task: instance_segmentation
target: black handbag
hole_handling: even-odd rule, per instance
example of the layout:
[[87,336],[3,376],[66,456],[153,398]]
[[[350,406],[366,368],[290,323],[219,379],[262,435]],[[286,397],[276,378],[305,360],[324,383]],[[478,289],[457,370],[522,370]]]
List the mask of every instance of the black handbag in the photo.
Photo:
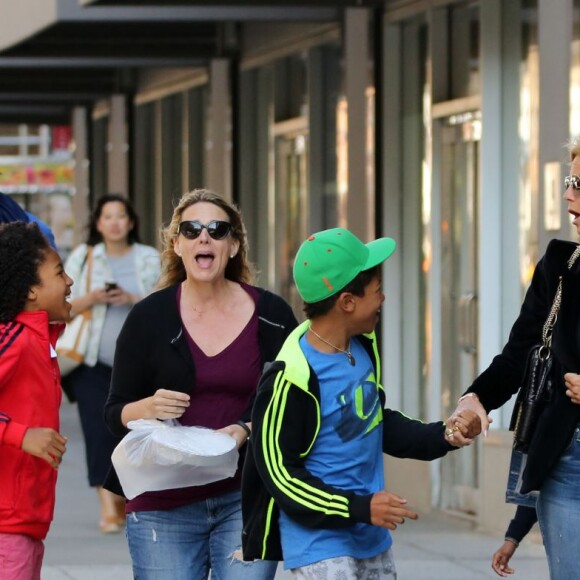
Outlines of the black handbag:
[[553,357],[550,347],[545,344],[533,346],[528,356],[526,369],[516,404],[515,420],[513,425],[514,435],[514,449],[520,451],[527,452],[540,413],[550,401],[553,394],[553,381],[552,377]]
[[[539,416],[543,410],[552,399],[554,387],[554,362],[551,347],[553,330],[557,320],[562,298],[562,276],[561,274],[552,306],[543,327],[542,334],[542,342],[532,347],[527,357],[526,366],[511,420],[510,429],[514,431],[514,449],[523,452],[527,452],[534,433]],[[580,254],[580,245],[568,260],[568,269],[571,269]]]

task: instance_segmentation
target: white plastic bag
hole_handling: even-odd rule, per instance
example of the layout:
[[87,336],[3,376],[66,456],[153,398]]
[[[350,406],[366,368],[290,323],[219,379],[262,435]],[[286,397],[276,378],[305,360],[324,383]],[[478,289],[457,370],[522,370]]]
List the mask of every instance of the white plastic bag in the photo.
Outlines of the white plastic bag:
[[138,420],[127,423],[130,431],[117,446],[112,455],[112,461],[126,497],[131,499],[147,491],[156,491],[202,485],[231,477],[235,474],[239,456],[235,439],[224,433],[220,433],[206,428],[182,426],[176,421]]

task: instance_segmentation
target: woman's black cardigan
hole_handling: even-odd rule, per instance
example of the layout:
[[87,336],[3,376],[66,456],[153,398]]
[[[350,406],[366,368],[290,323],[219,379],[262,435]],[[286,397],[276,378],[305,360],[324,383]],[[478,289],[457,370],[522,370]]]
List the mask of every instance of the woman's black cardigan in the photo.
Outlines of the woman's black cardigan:
[[[123,437],[128,431],[121,421],[121,412],[125,405],[153,395],[157,389],[164,388],[190,394],[195,384],[195,366],[185,337],[178,308],[177,293],[178,286],[172,286],[149,295],[133,307],[126,320],[117,340],[110,391],[104,410],[105,422],[114,435]],[[257,306],[258,323],[258,340],[262,365],[274,360],[286,338],[298,324],[290,307],[281,297],[261,288],[257,288],[259,295]],[[116,492],[121,492],[115,474],[110,474],[104,487]],[[250,421],[253,399],[240,420]],[[237,369],[230,369],[234,374]]]
[[531,443],[521,491],[539,490],[569,443],[575,426],[580,419],[580,405],[573,404],[566,396],[563,375],[567,372],[580,373],[580,259],[569,271],[567,262],[578,244],[553,239],[536,268],[519,315],[512,328],[508,341],[501,354],[495,357],[490,365],[473,383],[467,392],[475,392],[487,411],[501,407],[520,387],[528,353],[532,346],[541,341],[542,328],[551,308],[561,274],[563,283],[562,303],[553,335],[552,347],[556,372],[555,393],[552,401],[540,417]]

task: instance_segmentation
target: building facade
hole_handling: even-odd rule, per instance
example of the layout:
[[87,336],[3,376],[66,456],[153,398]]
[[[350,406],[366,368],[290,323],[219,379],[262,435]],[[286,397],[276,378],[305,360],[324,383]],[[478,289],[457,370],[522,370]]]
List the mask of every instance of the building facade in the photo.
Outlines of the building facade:
[[[284,295],[300,315],[300,303],[290,275],[297,246],[310,232],[339,225],[348,227],[365,240],[386,234],[398,240],[399,248],[384,269],[385,303],[380,327],[387,405],[428,421],[443,419],[455,408],[456,400],[502,348],[538,260],[551,237],[575,239],[562,200],[564,175],[568,172],[565,142],[580,134],[580,0],[426,0],[271,2],[268,6],[246,2],[213,3],[212,9],[192,0],[166,4],[152,1],[39,0],[34,19],[14,0],[6,0],[0,8],[0,72],[18,71],[18,78],[0,90],[0,120],[41,118],[39,103],[59,119],[67,118],[73,128],[78,236],[92,199],[110,190],[130,195],[140,213],[147,242],[157,243],[159,225],[169,219],[175,199],[193,187],[208,187],[238,202],[244,214],[259,283]],[[437,506],[473,519],[484,527],[501,529],[512,514],[503,503],[511,441],[508,430],[511,404],[494,413],[490,437],[432,464],[387,459],[387,484],[423,511]],[[33,90],[25,83],[48,73],[53,70],[53,83]],[[83,77],[89,70],[96,85]]]

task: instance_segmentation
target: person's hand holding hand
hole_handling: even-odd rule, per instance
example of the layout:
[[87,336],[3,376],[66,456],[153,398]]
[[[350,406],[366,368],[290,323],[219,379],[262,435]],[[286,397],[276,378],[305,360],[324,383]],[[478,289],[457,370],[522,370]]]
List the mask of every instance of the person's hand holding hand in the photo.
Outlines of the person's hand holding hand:
[[461,447],[472,444],[474,438],[481,433],[481,420],[479,415],[470,409],[465,409],[446,421],[445,438],[450,444],[456,447]]
[[475,412],[479,416],[481,423],[481,431],[485,437],[487,436],[490,424],[492,423],[492,419],[488,415],[485,409],[475,394],[471,394],[461,398],[455,410],[452,414],[449,420],[453,423],[458,415],[464,411],[467,410]]
[[31,455],[41,458],[50,464],[53,468],[57,469],[61,462],[66,449],[67,438],[63,436],[52,428],[28,428],[24,436],[21,446],[22,450]]
[[493,554],[491,567],[500,577],[505,577],[509,574],[514,574],[514,569],[507,566],[517,547],[514,543],[508,540],[505,540],[502,546]]
[[572,373],[566,373],[564,377],[566,389],[566,396],[570,398],[571,402],[575,404],[580,404],[580,374]]
[[373,495],[370,506],[371,518],[371,523],[376,526],[387,528],[391,530],[396,530],[397,526],[404,523],[405,519],[410,519],[414,520],[418,519],[418,514],[409,510],[404,507],[408,501],[395,494],[385,491],[379,491]]
[[190,396],[185,393],[164,389],[158,389],[155,394],[147,399],[147,413],[144,419],[176,419],[182,416],[189,405]]

